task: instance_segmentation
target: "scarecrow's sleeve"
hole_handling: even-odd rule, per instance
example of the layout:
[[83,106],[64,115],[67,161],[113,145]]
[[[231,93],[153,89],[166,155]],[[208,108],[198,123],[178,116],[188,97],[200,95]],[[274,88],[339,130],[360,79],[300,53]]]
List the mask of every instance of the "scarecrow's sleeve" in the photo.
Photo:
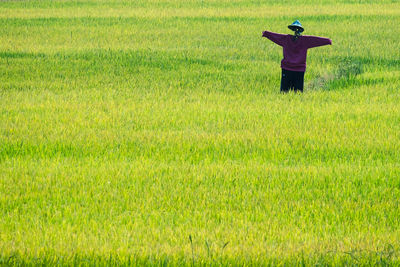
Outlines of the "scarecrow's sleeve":
[[321,46],[327,45],[331,45],[332,43],[332,41],[328,38],[319,37],[313,36],[304,36],[306,43],[305,41],[307,48],[311,48]]
[[281,46],[283,46],[286,35],[282,34],[274,33],[275,32],[264,31],[262,36],[267,38],[277,44]]

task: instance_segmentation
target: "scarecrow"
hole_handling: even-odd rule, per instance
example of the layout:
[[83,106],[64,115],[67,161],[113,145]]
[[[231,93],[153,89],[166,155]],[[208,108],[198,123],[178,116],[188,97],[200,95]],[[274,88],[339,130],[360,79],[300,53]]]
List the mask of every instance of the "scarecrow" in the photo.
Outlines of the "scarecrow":
[[266,37],[275,43],[283,47],[283,58],[281,62],[282,74],[280,91],[284,93],[288,92],[292,90],[296,92],[303,92],[304,82],[304,75],[306,68],[306,62],[307,50],[310,48],[327,45],[331,45],[333,43],[330,39],[321,37],[301,35],[304,29],[298,19],[287,27],[294,32],[294,35],[282,34],[266,31],[262,32],[262,37]]

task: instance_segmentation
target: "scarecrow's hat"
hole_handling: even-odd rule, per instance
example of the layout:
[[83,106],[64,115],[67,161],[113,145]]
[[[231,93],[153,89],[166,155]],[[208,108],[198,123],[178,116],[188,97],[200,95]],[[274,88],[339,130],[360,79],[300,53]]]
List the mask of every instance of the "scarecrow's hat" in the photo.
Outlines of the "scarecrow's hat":
[[294,21],[291,25],[290,25],[287,27],[293,31],[303,32],[304,30],[304,29],[301,24],[299,20]]

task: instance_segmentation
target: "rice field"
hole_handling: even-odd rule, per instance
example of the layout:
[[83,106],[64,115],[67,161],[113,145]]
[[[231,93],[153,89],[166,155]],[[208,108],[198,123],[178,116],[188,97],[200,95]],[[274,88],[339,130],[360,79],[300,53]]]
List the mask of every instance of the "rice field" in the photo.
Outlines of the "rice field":
[[[154,265],[160,266],[323,265],[400,265],[400,51],[398,43],[399,0],[366,1],[301,0],[295,1],[217,0],[143,0],[127,1],[113,0],[39,1],[0,1],[0,265],[131,266]],[[334,45],[309,49],[304,94],[279,93],[282,48],[261,36],[263,30],[290,34],[286,26],[298,18],[305,28],[305,34],[331,38]]]

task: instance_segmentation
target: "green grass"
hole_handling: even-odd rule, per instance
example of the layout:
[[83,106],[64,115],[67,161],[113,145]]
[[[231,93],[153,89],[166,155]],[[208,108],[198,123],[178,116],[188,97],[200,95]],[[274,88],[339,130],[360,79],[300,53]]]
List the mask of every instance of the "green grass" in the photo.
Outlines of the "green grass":
[[[0,2],[0,175],[0,265],[345,265],[400,265],[400,260],[400,179],[400,68],[397,27],[400,23],[399,1],[295,1],[238,1],[6,1]],[[332,38],[333,45],[309,50],[305,94],[279,94],[281,49],[260,35],[264,29],[288,34],[287,25],[299,18],[308,34]]]

